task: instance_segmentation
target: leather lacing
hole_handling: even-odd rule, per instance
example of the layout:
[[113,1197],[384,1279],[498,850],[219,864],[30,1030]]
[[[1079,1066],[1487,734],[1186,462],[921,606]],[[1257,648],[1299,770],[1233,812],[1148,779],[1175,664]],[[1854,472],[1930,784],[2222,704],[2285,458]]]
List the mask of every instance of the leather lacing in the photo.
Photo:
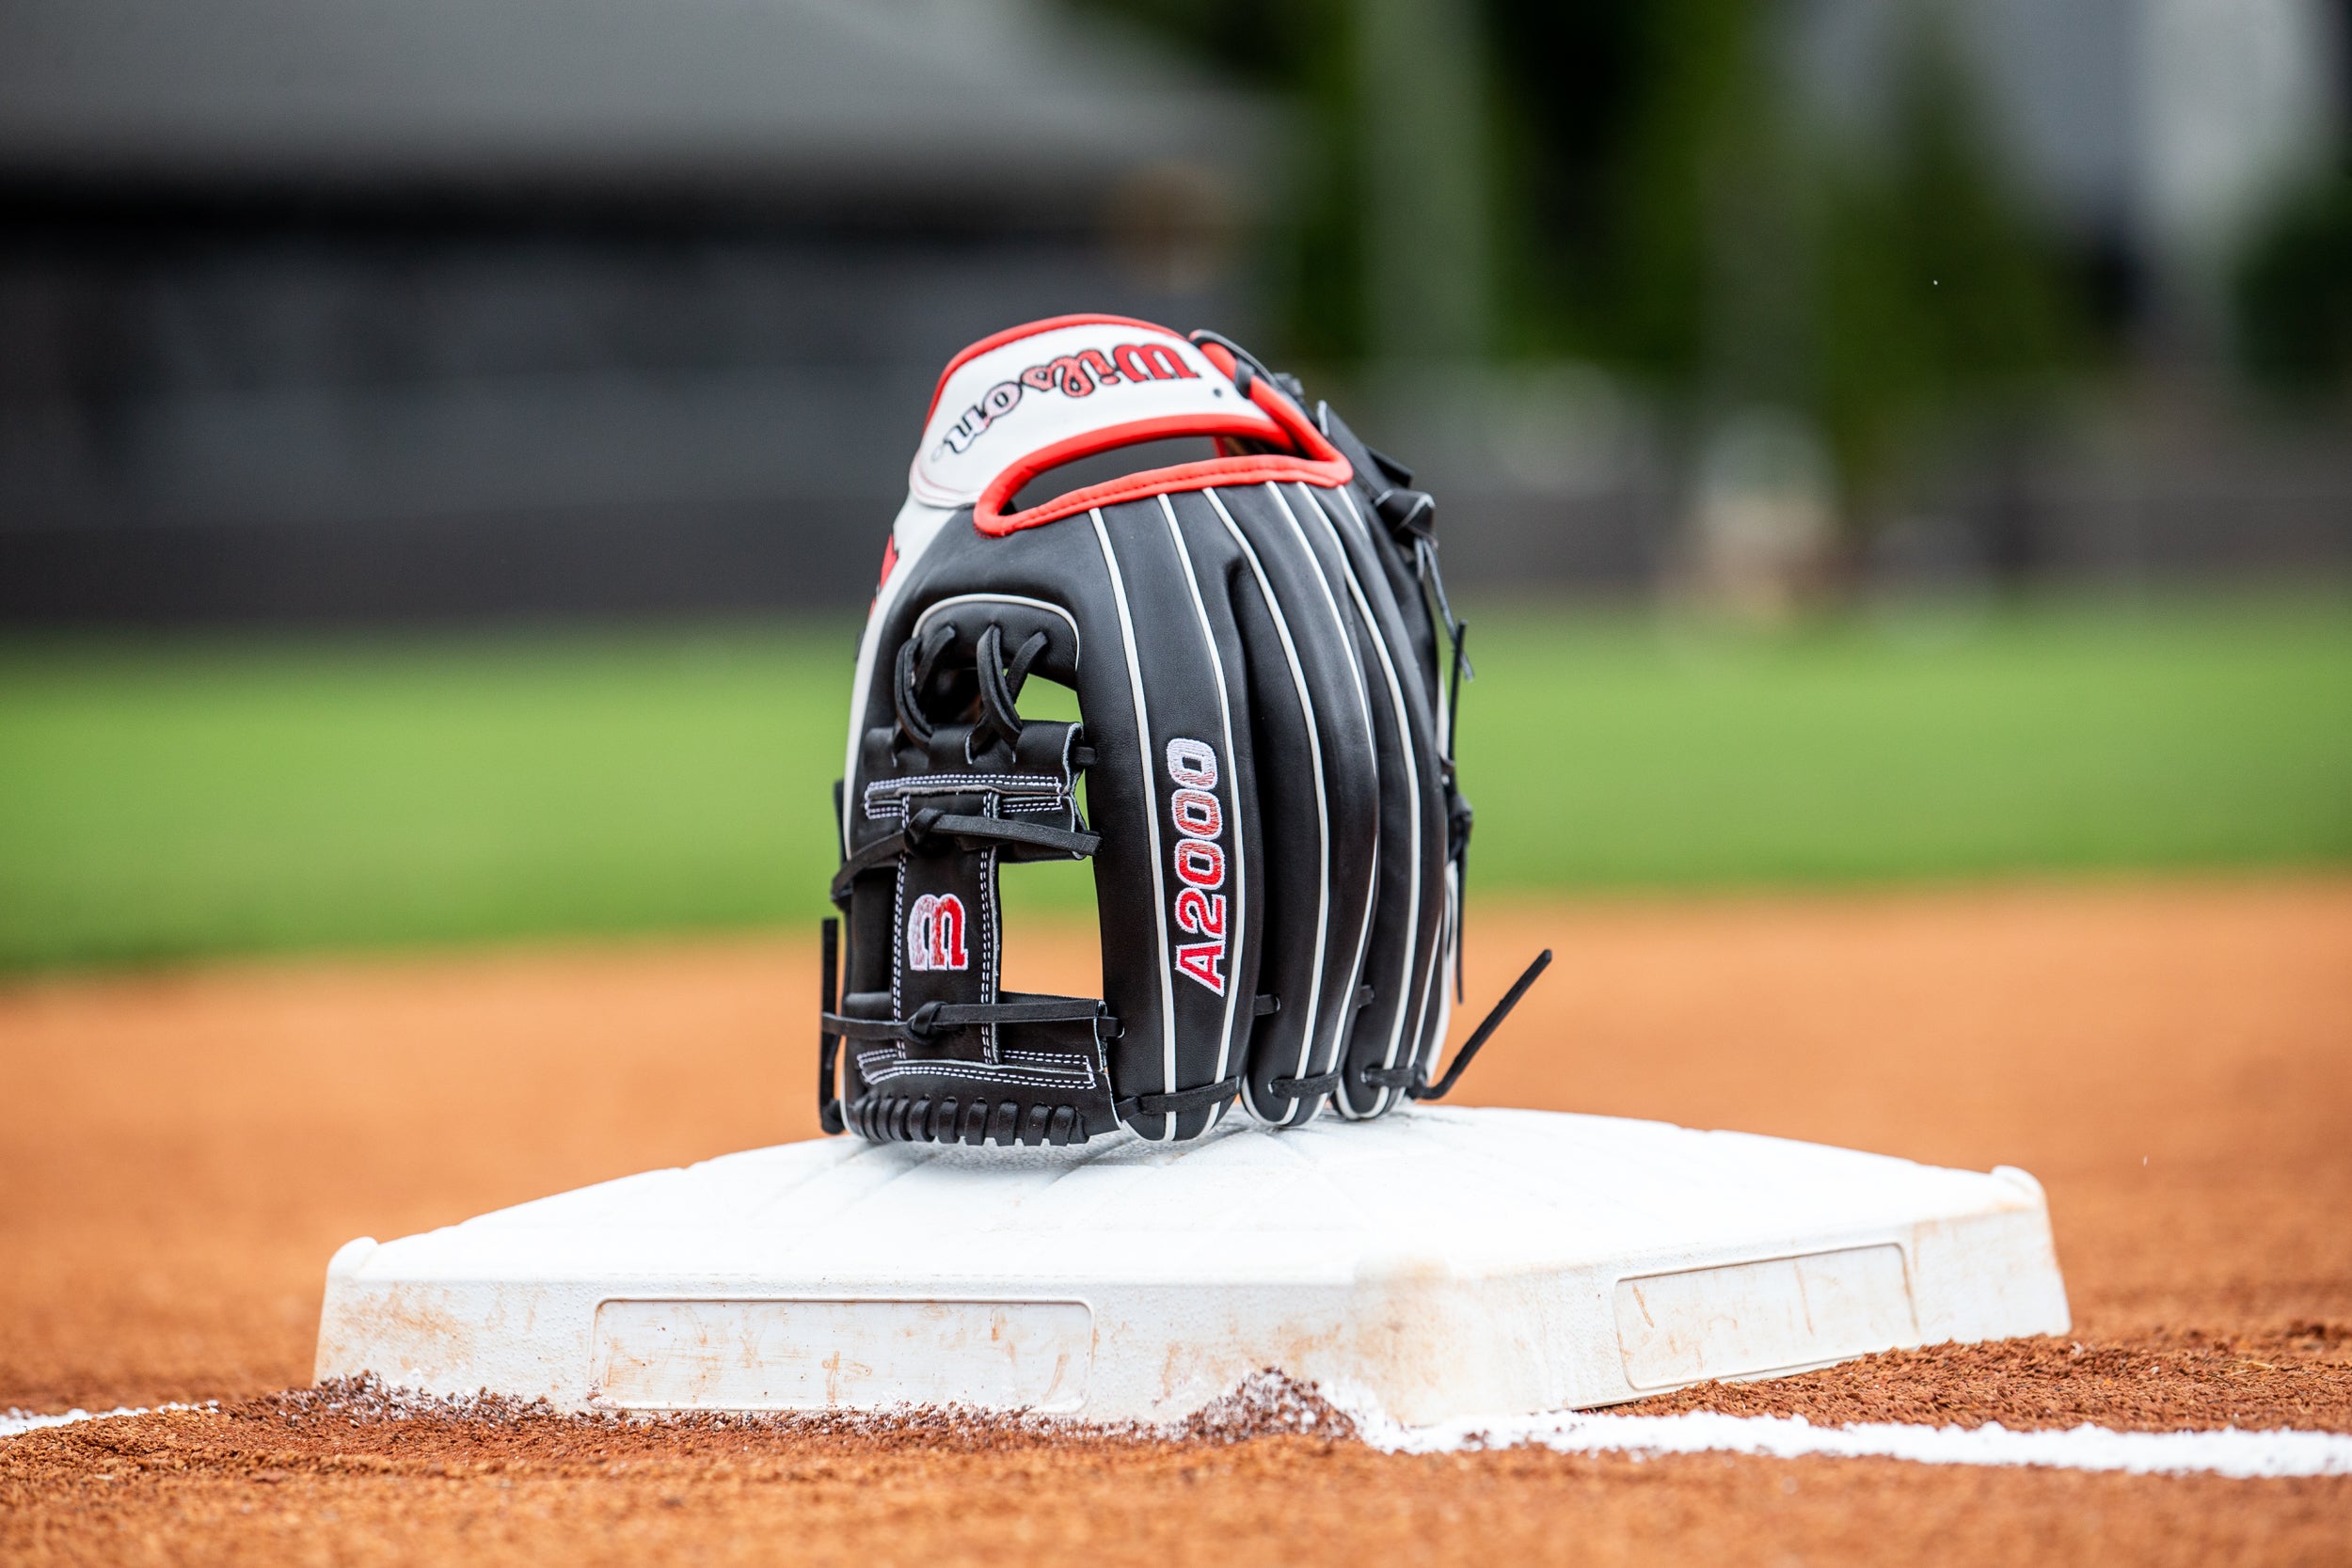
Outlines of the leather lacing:
[[1359,1081],[1373,1087],[1400,1087],[1414,1101],[1438,1101],[1450,1092],[1472,1060],[1552,960],[1552,951],[1547,948],[1538,955],[1476,1028],[1441,1078],[1434,1084],[1420,1081],[1414,1066],[1360,1069]]
[[[967,760],[991,738],[1000,736],[1008,743],[1017,743],[1025,721],[1017,710],[1017,700],[1033,665],[1050,644],[1045,631],[1032,632],[1008,662],[1003,654],[1003,630],[997,623],[991,623],[977,639],[976,670],[981,714],[967,743]],[[894,705],[898,727],[919,744],[929,745],[935,726],[923,705],[920,694],[937,670],[938,660],[954,642],[958,634],[954,625],[942,621],[918,642],[912,640],[900,645],[895,664]]]
[[1016,846],[1048,850],[1071,858],[1089,858],[1101,846],[1101,835],[1089,832],[1074,832],[1013,818],[944,813],[934,808],[924,808],[910,815],[904,827],[864,847],[845,860],[831,885],[831,895],[836,906],[846,907],[856,877],[895,863],[902,855],[945,852],[950,849],[976,850],[991,847]]
[[[1467,863],[1475,814],[1457,789],[1456,742],[1463,683],[1477,678],[1467,655],[1468,624],[1453,612],[1438,561],[1434,497],[1411,487],[1412,472],[1375,451],[1375,466],[1396,482],[1373,499],[1373,508],[1400,545],[1410,543],[1418,581],[1450,644],[1447,722],[1439,770],[1447,802],[1447,858],[1454,872],[1452,913],[1455,956],[1454,984],[1457,1003],[1465,994]],[[1420,1083],[1412,1067],[1364,1069],[1359,1076],[1366,1085],[1402,1088],[1412,1099],[1437,1101],[1449,1092],[1471,1060],[1552,960],[1548,948],[1534,960],[1470,1037],[1447,1072],[1435,1084]]]

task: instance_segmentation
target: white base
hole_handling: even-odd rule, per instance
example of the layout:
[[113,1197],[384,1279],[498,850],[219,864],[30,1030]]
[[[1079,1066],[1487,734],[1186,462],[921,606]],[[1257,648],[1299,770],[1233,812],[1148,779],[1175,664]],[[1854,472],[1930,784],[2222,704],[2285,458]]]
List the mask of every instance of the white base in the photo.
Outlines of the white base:
[[582,1410],[787,1409],[959,1403],[1113,1420],[1182,1418],[1267,1366],[1322,1384],[1342,1403],[1408,1424],[1604,1405],[1715,1377],[1766,1376],[1899,1346],[2065,1331],[2070,1320],[2041,1187],[2024,1171],[1960,1172],[1832,1148],[1646,1122],[1523,1111],[1417,1108],[1364,1125],[1325,1119],[1281,1134],[1233,1124],[1199,1143],[1167,1148],[1123,1135],[1071,1149],[1003,1150],[832,1139],[771,1148],[604,1183],[386,1244],[355,1240],[329,1263],[316,1368],[320,1378],[373,1371],[391,1384],[453,1395],[487,1389]]

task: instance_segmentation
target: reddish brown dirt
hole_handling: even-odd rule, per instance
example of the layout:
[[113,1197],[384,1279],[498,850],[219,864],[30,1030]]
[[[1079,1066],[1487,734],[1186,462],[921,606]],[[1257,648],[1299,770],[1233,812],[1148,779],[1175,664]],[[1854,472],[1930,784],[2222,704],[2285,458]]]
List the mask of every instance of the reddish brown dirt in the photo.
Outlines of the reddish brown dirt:
[[1974,1426],[1994,1421],[2013,1430],[2072,1427],[2088,1422],[2122,1430],[2169,1431],[2189,1428],[2352,1430],[2352,1330],[2312,1322],[2280,1333],[2216,1337],[2196,1329],[2138,1335],[2124,1342],[2043,1338],[1893,1352],[1811,1373],[1762,1382],[1706,1385],[1621,1407],[1633,1415],[1706,1409],[1740,1415],[1803,1416],[1818,1424],[1881,1421]]
[[[2319,880],[1480,910],[1471,994],[1491,996],[1538,943],[1561,959],[1460,1098],[1650,1117],[1836,1142],[1958,1165],[2024,1164],[2047,1184],[2077,1323],[2062,1339],[1908,1353],[1769,1385],[1688,1391],[1649,1406],[1804,1413],[1813,1418],[2352,1428],[2352,880]],[[1866,1559],[2352,1561],[2352,1483],[2140,1479],[1825,1462],[1579,1459],[1533,1452],[1410,1460],[1295,1436],[1222,1447],[1094,1442],[991,1449],[914,1435],[423,1421],[307,1425],[270,1405],[95,1424],[0,1441],[0,1556],[36,1560],[727,1558],[1226,1557],[1553,1560]],[[254,1396],[306,1381],[325,1258],[352,1234],[394,1236],[590,1180],[809,1132],[811,954],[794,942],[244,967],[126,979],[47,981],[0,991],[0,1064],[9,1150],[0,1185],[0,1409]],[[1029,985],[1084,986],[1088,943],[1042,939],[1023,954]]]
[[1315,1438],[1274,1437],[1233,1446],[1104,1441],[1056,1444],[924,1430],[869,1434],[675,1427],[634,1430],[551,1420],[499,1428],[439,1419],[307,1430],[260,1414],[166,1415],[39,1433],[0,1445],[0,1556],[23,1562],[202,1563],[227,1560],[495,1563],[803,1562],[865,1568],[892,1563],[1348,1563],[1940,1562],[2343,1563],[2350,1487],[2339,1480],[2258,1482],[1842,1462],[1563,1456],[1533,1450],[1406,1458]]

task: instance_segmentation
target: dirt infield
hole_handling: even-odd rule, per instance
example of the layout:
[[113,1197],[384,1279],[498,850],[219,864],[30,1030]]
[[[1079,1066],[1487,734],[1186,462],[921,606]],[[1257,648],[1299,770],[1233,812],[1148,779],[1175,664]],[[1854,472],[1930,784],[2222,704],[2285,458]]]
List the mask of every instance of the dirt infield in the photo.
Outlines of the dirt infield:
[[[1460,1096],[1814,1138],[1962,1166],[2025,1165],[2047,1185],[2076,1323],[2065,1338],[1901,1354],[1774,1384],[1686,1391],[1647,1406],[1804,1414],[1814,1419],[2352,1429],[2352,881],[2342,879],[1480,910],[1473,919],[1472,998],[1492,994],[1539,943],[1561,960]],[[2352,1481],[2258,1482],[1926,1468],[1889,1462],[1594,1459],[1529,1452],[1407,1459],[1297,1436],[1226,1448],[1100,1443],[986,1449],[825,1433],[452,1423],[302,1424],[268,1402],[0,1439],[0,1554],[120,1560],[294,1554],[337,1560],[446,1554],[640,1561],[668,1554],[885,1560],[1078,1551],[1115,1558],[1272,1557],[1597,1560],[2071,1557],[2352,1561]],[[809,944],[750,942],[276,966],[21,985],[0,993],[0,1082],[9,1084],[0,1240],[0,1409],[254,1398],[307,1382],[325,1259],[353,1234],[391,1237],[599,1179],[812,1132]],[[1086,942],[1048,938],[1013,956],[1025,985],[1092,990]]]
[[292,1427],[264,1409],[238,1418],[179,1414],[35,1433],[0,1448],[0,1554],[17,1560],[146,1564],[244,1559],[269,1562],[802,1562],[860,1568],[897,1563],[1348,1563],[1944,1562],[2012,1568],[2020,1562],[2343,1562],[2352,1484],[2342,1481],[2259,1481],[1926,1466],[1883,1462],[1583,1457],[1523,1450],[1406,1458],[1314,1438],[1271,1437],[1239,1445],[959,1441],[951,1434],[828,1435],[673,1427],[633,1431],[554,1421],[495,1429],[433,1419],[370,1426]]

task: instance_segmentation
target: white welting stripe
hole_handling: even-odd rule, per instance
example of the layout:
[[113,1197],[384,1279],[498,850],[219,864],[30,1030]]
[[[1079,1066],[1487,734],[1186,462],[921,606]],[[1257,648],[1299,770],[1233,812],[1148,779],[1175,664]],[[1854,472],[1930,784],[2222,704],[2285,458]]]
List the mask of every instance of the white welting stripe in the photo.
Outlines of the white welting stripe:
[[[1372,719],[1368,689],[1348,627],[1323,561],[1312,546],[1282,487],[1269,481],[1264,486],[1286,519],[1320,589],[1344,663],[1351,675],[1368,746],[1377,732]],[[1353,1000],[1362,980],[1363,965],[1377,911],[1379,874],[1379,845],[1375,834],[1371,863],[1366,874],[1363,913],[1348,976],[1342,993],[1341,1016],[1333,1031],[1333,1052],[1323,1071],[1343,1070],[1357,1011]],[[1378,643],[1377,628],[1366,626],[1368,640]],[[1340,550],[1343,571],[1347,570],[1343,547]]]
[[[1348,569],[1347,585],[1380,664],[1406,762],[1404,772],[1407,789],[1407,806],[1412,830],[1408,844],[1410,872],[1405,928],[1415,937],[1407,942],[1399,984],[1404,1001],[1400,1003],[1381,1066],[1393,1069],[1406,1025],[1406,1005],[1411,1001],[1416,941],[1419,929],[1422,888],[1420,761],[1405,699],[1386,641],[1338,532],[1317,498],[1311,492],[1308,498]],[[1389,1109],[1404,1091],[1383,1087],[1373,1099],[1375,1113]],[[1353,1108],[1343,1079],[1339,1099],[1343,1109]],[[1424,991],[1422,1000],[1424,1016],[1429,999]]]
[[[1171,960],[1168,903],[1164,879],[1157,784],[1152,767],[1152,736],[1130,605],[1116,553],[1100,507],[1089,513],[1108,577],[1119,619],[1139,745],[1139,759],[1159,942],[1159,962],[1153,984],[1161,1007],[1163,1030],[1163,1092],[1174,1093],[1178,1088],[1173,996],[1168,985]],[[1164,1141],[1174,1142],[1180,1117],[1168,1113]]]
[[[1221,653],[1205,610],[1194,562],[1168,496],[1163,494],[1158,498],[1176,554],[1184,575],[1215,682],[1219,708],[1223,768],[1234,770],[1235,757],[1230,697]],[[1227,793],[1234,802],[1236,817],[1229,863],[1232,867],[1233,894],[1228,926],[1231,953],[1239,954],[1248,936],[1246,844],[1238,818],[1241,806],[1238,774],[1228,784]],[[1229,1075],[1241,988],[1232,980],[1235,971],[1228,967],[1224,1020],[1216,1079],[1220,1083]],[[1220,1121],[1230,1101],[1212,1108],[1211,1125]]]
[[1899,1424],[1813,1425],[1801,1417],[1738,1417],[1707,1411],[1661,1416],[1566,1413],[1455,1420],[1426,1427],[1406,1427],[1378,1417],[1358,1418],[1365,1442],[1388,1452],[1426,1453],[1532,1444],[1563,1452],[1733,1453],[1768,1457],[1884,1458],[1926,1464],[2039,1467],[2153,1475],[2211,1474],[2238,1480],[2352,1475],[2352,1434],[2292,1430],[2122,1432],[2089,1424],[2067,1429],[2012,1431],[1996,1424],[1972,1428]]
[[[1319,889],[1314,948],[1316,958],[1311,970],[1298,1058],[1292,1073],[1305,1076],[1320,1011],[1323,957],[1327,947],[1329,923],[1331,841],[1328,799],[1315,708],[1285,615],[1258,556],[1214,487],[1202,492],[1249,566],[1280,641],[1300,704],[1309,742],[1310,759],[1318,817]],[[1263,1120],[1246,1080],[1241,1099],[1252,1117]]]

